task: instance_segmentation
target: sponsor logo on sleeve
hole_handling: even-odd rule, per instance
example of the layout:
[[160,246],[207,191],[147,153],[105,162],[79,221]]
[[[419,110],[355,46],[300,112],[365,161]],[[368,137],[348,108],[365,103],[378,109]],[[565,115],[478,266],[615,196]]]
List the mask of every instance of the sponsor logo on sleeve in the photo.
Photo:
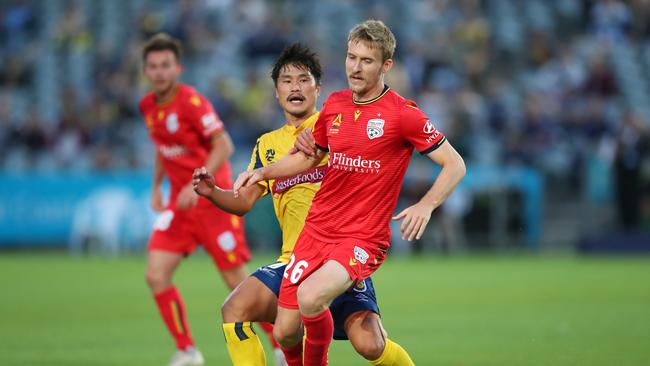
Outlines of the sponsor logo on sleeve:
[[437,132],[435,128],[431,122],[429,121],[431,120],[427,120],[423,127],[423,132],[426,134],[432,134],[435,132]]
[[426,138],[426,142],[429,143],[431,143],[437,140],[438,140],[439,136],[441,135],[439,131],[435,131],[434,133]]
[[423,132],[428,135],[429,135],[426,139],[426,143],[430,144],[438,140],[441,135],[441,134],[433,125],[430,121],[431,120],[427,120],[423,127]]
[[381,137],[384,133],[383,127],[385,123],[386,122],[382,119],[372,119],[367,122],[367,135],[370,140]]
[[201,121],[203,126],[206,131],[212,131],[217,129],[221,127],[222,126],[222,122],[217,118],[216,114],[211,112],[206,114],[201,117]]

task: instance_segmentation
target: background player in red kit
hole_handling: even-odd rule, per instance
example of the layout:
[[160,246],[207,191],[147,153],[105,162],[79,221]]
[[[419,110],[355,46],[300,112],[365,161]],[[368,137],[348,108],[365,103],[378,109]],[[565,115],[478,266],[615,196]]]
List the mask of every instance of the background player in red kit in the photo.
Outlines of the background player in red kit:
[[[328,349],[333,330],[332,317],[328,308],[331,301],[355,283],[371,275],[382,263],[389,247],[390,230],[389,224],[413,149],[429,157],[442,168],[433,185],[419,202],[398,214],[394,219],[402,219],[401,234],[409,240],[421,237],[433,211],[442,203],[464,176],[465,168],[463,160],[451,145],[414,103],[405,99],[384,84],[384,75],[392,68],[392,58],[396,42],[393,33],[380,21],[369,20],[353,28],[349,34],[346,67],[349,89],[330,94],[315,125],[313,136],[317,148],[312,156],[302,153],[286,156],[275,164],[241,174],[234,186],[235,193],[242,186],[249,186],[259,181],[293,175],[311,168],[329,151],[329,169],[314,200],[305,225],[284,274],[274,332],[279,339],[296,332],[297,317],[301,316],[306,332],[303,360],[286,359],[290,365],[326,365]],[[373,364],[382,362],[390,356],[390,346]]]
[[[192,253],[199,242],[214,260],[227,286],[232,289],[248,276],[245,264],[250,257],[243,233],[243,221],[237,216],[218,210],[207,200],[196,195],[191,184],[193,169],[197,166],[205,165],[222,187],[232,187],[231,173],[228,159],[233,151],[233,145],[220,120],[209,101],[189,86],[179,83],[178,78],[182,70],[180,63],[180,47],[177,41],[164,34],[158,34],[150,39],[143,49],[144,72],[153,89],[140,101],[140,109],[156,148],[155,166],[152,193],[152,208],[160,213],[148,245],[148,258],[146,278],[162,317],[170,333],[174,337],[178,350],[171,359],[170,365],[203,365],[203,356],[194,346],[186,318],[182,298],[172,282],[172,275],[184,257]],[[169,179],[171,190],[169,203],[164,207],[161,189],[161,183],[165,174]]]

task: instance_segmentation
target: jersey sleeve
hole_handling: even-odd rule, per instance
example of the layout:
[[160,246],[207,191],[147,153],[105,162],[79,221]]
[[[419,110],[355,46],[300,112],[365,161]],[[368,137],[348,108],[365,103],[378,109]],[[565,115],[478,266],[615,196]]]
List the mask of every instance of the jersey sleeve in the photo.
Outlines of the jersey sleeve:
[[406,141],[412,145],[423,155],[427,154],[435,150],[445,142],[446,138],[441,132],[437,130],[427,116],[419,109],[415,103],[411,101],[407,101],[402,110],[401,119],[401,129],[403,137]]
[[[253,149],[250,162],[247,171],[251,171],[255,169],[263,167],[262,160],[259,153],[260,138],[259,137]],[[261,181],[257,183],[257,184],[264,188],[263,196],[269,193],[269,185],[268,181]]]
[[314,126],[313,135],[315,142],[316,146],[322,151],[329,152],[329,147],[327,132],[327,122],[326,118],[328,101],[326,100],[321,111],[317,120]]
[[208,138],[223,131],[224,127],[223,123],[208,99],[198,93],[194,93],[189,96],[189,99],[186,104],[186,111],[192,124],[199,130],[203,137]]
[[139,110],[147,128],[151,129],[153,125],[153,121],[152,116],[148,114],[150,110],[150,103],[148,103],[148,101],[146,97],[140,101],[139,106]]

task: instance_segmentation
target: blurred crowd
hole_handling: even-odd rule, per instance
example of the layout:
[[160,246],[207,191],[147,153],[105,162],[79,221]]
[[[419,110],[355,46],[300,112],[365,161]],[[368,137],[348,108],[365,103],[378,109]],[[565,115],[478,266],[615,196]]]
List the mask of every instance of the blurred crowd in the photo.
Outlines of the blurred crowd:
[[650,212],[648,193],[650,106],[650,0],[464,0],[382,1],[194,0],[171,1],[155,0],[39,1],[15,0],[0,3],[0,165],[3,171],[45,170],[63,171],[149,168],[154,154],[136,105],[147,89],[141,74],[140,48],[146,38],[162,30],[180,39],[184,46],[184,79],[210,98],[238,146],[238,159],[245,161],[256,136],[283,123],[270,80],[270,66],[285,44],[300,40],[318,51],[324,67],[322,103],[327,92],[346,87],[344,65],[347,30],[368,17],[382,20],[393,29],[397,38],[396,64],[387,82],[398,92],[415,100],[456,146],[469,164],[493,166],[514,165],[539,169],[554,187],[566,194],[582,194],[602,185],[599,171],[610,172],[621,205],[629,205],[646,195],[646,211]]

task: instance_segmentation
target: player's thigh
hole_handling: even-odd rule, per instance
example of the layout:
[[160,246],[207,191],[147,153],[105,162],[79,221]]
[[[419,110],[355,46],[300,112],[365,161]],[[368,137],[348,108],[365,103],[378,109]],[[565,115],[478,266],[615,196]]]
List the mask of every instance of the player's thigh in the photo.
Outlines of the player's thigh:
[[221,276],[226,284],[231,290],[235,288],[244,281],[248,278],[248,271],[245,265],[242,264],[237,267],[232,268],[225,270],[220,271]]
[[376,299],[376,296],[371,277],[357,283],[350,289],[335,299],[330,306],[330,310],[334,321],[334,339],[341,340],[347,340],[346,322],[350,325],[350,320],[357,319],[358,314],[376,314],[378,319],[380,312]]
[[345,331],[352,343],[356,343],[352,340],[358,340],[371,338],[376,339],[384,339],[386,336],[380,317],[377,313],[369,310],[364,310],[362,311],[358,311],[351,314],[345,319],[344,326]]
[[184,257],[182,253],[170,251],[158,250],[149,250],[147,257],[147,277],[153,276],[154,277],[171,277],[174,272]]
[[249,276],[238,286],[233,290],[227,298],[222,307],[223,322],[227,323],[248,321],[267,322],[274,322],[277,314],[277,297],[275,293],[261,281],[257,277]]
[[382,325],[379,315],[369,310],[354,312],[346,318],[344,328],[348,338],[357,352],[368,359],[376,359],[380,357],[385,347],[385,341],[386,335]]
[[298,290],[298,299],[299,303],[316,303],[329,305],[331,301],[351,287],[353,283],[347,271],[339,262],[332,260],[327,260],[320,268],[315,271],[307,278],[303,281]]
[[304,280],[309,277],[312,273],[320,268],[326,259],[326,254],[328,249],[332,244],[325,243],[313,237],[303,229],[297,241],[289,261],[283,274],[283,278],[279,295],[279,306],[289,309],[298,309],[298,289]]

